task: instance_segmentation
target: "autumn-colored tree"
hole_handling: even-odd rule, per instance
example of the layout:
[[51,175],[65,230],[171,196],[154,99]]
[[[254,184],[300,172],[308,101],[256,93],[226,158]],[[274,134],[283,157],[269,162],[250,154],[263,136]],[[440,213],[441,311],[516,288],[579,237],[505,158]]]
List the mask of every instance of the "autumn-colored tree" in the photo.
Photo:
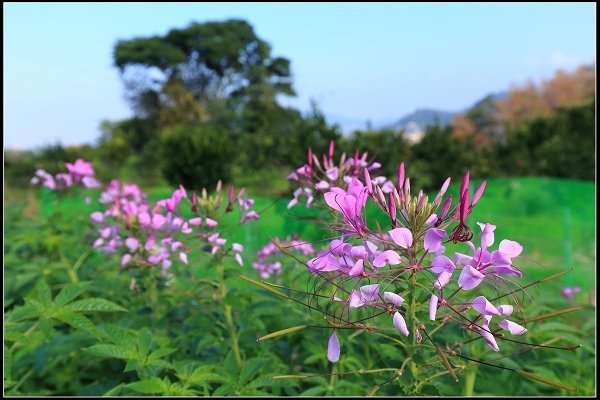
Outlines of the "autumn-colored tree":
[[579,104],[595,95],[595,66],[582,66],[572,73],[559,70],[554,77],[537,85],[530,82],[522,86],[513,88],[506,99],[498,102],[497,107],[500,114],[500,118],[507,127],[516,128],[526,121],[542,117],[549,117],[559,109]]

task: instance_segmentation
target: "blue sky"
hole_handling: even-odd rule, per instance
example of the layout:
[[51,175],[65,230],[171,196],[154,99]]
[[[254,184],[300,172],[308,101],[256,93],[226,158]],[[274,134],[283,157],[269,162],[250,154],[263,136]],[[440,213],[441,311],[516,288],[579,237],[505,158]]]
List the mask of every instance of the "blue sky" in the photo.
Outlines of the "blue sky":
[[4,4],[4,147],[32,148],[58,141],[64,144],[93,143],[98,138],[100,121],[127,118],[132,114],[123,97],[123,90],[117,71],[112,65],[112,49],[117,40],[166,33],[170,28],[187,26],[191,22],[244,18],[253,25],[258,35],[272,45],[274,55],[291,59],[297,98],[284,102],[307,111],[312,98],[330,119],[346,125],[363,124],[369,119],[375,126],[396,120],[418,108],[425,107],[452,111],[464,109],[488,93],[509,89],[510,85],[549,78],[558,67],[570,70],[583,63],[595,62],[595,3],[569,4],[303,4],[191,3],[69,4]]

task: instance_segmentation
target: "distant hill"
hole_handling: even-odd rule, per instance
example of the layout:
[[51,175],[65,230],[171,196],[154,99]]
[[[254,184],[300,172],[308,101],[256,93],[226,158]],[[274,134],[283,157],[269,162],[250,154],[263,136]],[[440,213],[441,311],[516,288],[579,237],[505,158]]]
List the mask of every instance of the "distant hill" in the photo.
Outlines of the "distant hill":
[[412,113],[405,116],[396,122],[386,127],[396,130],[403,130],[407,131],[414,130],[416,124],[422,131],[428,126],[438,124],[442,126],[445,126],[451,123],[456,112],[436,110],[423,108],[417,110]]

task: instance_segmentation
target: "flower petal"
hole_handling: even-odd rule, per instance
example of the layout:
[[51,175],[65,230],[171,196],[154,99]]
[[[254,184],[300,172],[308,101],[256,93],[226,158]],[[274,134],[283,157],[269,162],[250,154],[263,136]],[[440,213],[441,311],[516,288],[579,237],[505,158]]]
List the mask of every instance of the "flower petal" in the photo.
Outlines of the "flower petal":
[[332,362],[336,362],[339,360],[340,354],[340,345],[339,341],[335,332],[334,332],[330,338],[328,343],[327,356],[329,361]]
[[479,296],[473,300],[471,304],[476,311],[483,315],[499,315],[501,314],[496,307],[491,304],[484,296]]
[[353,277],[356,276],[362,275],[364,271],[364,260],[359,258],[349,272],[348,275]]
[[474,288],[480,284],[484,280],[485,275],[480,272],[475,268],[469,265],[464,267],[458,279],[458,282],[462,290],[469,290]]
[[499,247],[499,251],[507,255],[512,258],[519,256],[523,250],[523,246],[518,243],[518,242],[510,240],[505,240],[500,241]]
[[438,250],[442,245],[442,239],[446,236],[446,232],[442,229],[434,228],[430,228],[426,233],[424,239],[424,247],[427,252],[434,252]]
[[409,336],[409,332],[405,321],[403,317],[399,312],[395,312],[394,316],[393,317],[393,323],[396,328],[403,334],[406,336]]
[[481,336],[485,339],[489,347],[493,349],[495,351],[499,351],[499,348],[495,339],[495,338],[492,333],[491,333],[488,325],[482,325],[482,329],[480,331]]
[[379,291],[379,284],[373,284],[369,285],[365,285],[360,288],[360,293],[365,302],[376,302],[379,298],[378,289]]
[[380,268],[386,265],[395,265],[400,264],[401,260],[400,259],[400,255],[396,252],[392,250],[386,250],[375,257],[372,263],[374,267]]
[[521,335],[527,332],[527,329],[520,325],[514,322],[504,319],[498,324],[501,328],[510,332],[511,334],[516,335]]
[[388,232],[395,243],[401,247],[407,249],[411,247],[413,242],[413,238],[412,234],[410,230],[406,228],[396,228]]
[[430,300],[429,307],[429,316],[431,321],[435,320],[437,310],[438,300],[439,300],[437,296],[436,295],[432,295]]
[[385,292],[384,291],[383,296],[384,301],[391,303],[398,307],[399,307],[403,304],[404,300],[402,297],[395,293],[391,292]]

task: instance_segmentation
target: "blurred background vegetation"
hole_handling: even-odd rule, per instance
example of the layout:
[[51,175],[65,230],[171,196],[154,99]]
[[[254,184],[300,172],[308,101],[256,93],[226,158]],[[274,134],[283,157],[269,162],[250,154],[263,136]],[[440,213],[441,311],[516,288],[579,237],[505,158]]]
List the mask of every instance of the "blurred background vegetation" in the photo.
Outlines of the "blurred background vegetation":
[[101,135],[94,146],[64,146],[58,144],[28,151],[4,150],[6,182],[14,186],[26,186],[35,168],[44,168],[52,173],[58,171],[65,161],[83,157],[94,162],[99,176],[105,180],[117,177],[152,186],[181,183],[194,188],[214,185],[218,179],[260,189],[261,194],[282,195],[288,191],[284,172],[303,165],[309,145],[317,155],[325,151],[330,141],[335,139],[338,152],[368,151],[370,159],[377,160],[384,166],[380,174],[393,177],[399,161],[405,161],[416,185],[428,189],[436,188],[448,175],[456,179],[468,168],[474,177],[543,176],[594,181],[595,174],[595,65],[584,65],[570,73],[558,70],[554,77],[538,84],[531,83],[511,88],[501,95],[486,95],[470,109],[452,116],[442,124],[430,123],[416,139],[402,125],[378,129],[368,128],[343,135],[339,126],[329,123],[315,103],[307,114],[279,104],[281,96],[294,96],[291,60],[272,54],[268,41],[257,36],[252,26],[244,20],[228,20],[221,22],[194,23],[184,28],[171,29],[166,35],[121,40],[114,46],[113,63],[119,70],[134,116],[126,120],[101,122]]

